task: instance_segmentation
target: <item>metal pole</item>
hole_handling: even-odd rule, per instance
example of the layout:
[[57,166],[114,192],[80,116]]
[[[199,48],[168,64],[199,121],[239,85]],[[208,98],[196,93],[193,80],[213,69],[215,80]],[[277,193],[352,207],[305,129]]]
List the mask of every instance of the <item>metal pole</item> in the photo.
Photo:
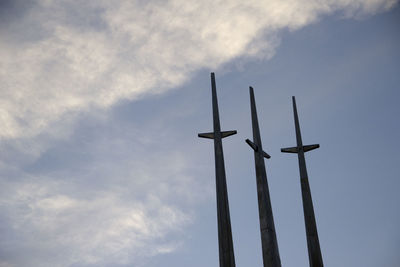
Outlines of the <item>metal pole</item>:
[[294,117],[296,133],[297,147],[285,148],[280,149],[282,152],[291,153],[298,153],[298,158],[301,186],[303,207],[308,249],[309,261],[310,267],[323,267],[323,263],[317,229],[314,210],[312,200],[305,160],[304,153],[313,149],[320,148],[318,144],[303,146],[302,141],[299,122],[295,98],[293,95],[292,99],[293,103]]
[[265,166],[264,157],[271,158],[267,153],[263,151],[259,128],[255,101],[253,88],[249,87],[251,107],[252,124],[253,134],[253,143],[248,138],[246,141],[254,151],[255,166],[257,187],[259,213],[260,231],[261,235],[262,251],[264,267],[280,267],[281,264],[274,223],[270,197]]
[[211,73],[212,101],[214,132],[198,134],[198,137],[214,139],[215,163],[216,185],[217,210],[218,226],[219,255],[220,267],[235,267],[235,262],[231,227],[226,178],[222,142],[222,138],[235,134],[236,134],[236,131],[231,131],[221,132],[220,125],[218,106],[216,88],[215,77],[214,73]]

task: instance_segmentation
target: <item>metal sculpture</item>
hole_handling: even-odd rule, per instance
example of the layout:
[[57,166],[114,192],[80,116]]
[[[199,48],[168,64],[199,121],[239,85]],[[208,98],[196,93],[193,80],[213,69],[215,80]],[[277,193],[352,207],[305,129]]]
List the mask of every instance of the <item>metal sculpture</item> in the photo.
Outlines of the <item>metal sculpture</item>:
[[215,77],[214,73],[211,73],[212,101],[214,132],[202,133],[198,134],[199,137],[212,139],[214,140],[215,160],[216,186],[217,209],[218,227],[219,255],[220,267],[235,267],[235,262],[233,244],[231,226],[229,208],[224,161],[222,143],[222,138],[236,134],[236,131],[225,131],[221,132],[220,125],[218,106],[216,88]]
[[253,135],[253,142],[246,138],[246,142],[254,151],[255,167],[256,175],[257,189],[259,213],[260,229],[261,235],[262,251],[264,267],[280,267],[281,265],[278,246],[275,229],[268,185],[265,166],[264,157],[268,159],[270,157],[267,153],[263,151],[259,128],[255,101],[253,88],[249,87],[251,107],[251,111]]
[[308,177],[305,160],[304,153],[310,151],[314,149],[319,148],[319,144],[316,144],[303,146],[300,129],[298,115],[296,105],[295,96],[292,97],[293,104],[295,127],[296,131],[297,147],[283,148],[282,147],[281,152],[290,153],[297,153],[298,157],[300,176],[302,196],[303,207],[307,240],[309,260],[310,267],[323,267],[323,263],[319,241],[314,211]]

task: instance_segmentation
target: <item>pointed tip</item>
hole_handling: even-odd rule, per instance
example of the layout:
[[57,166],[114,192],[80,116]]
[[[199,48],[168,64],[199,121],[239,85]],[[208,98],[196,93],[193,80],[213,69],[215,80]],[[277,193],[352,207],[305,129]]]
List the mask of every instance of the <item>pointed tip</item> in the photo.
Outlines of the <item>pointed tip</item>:
[[211,83],[213,89],[215,86],[215,76],[214,72],[211,72]]
[[292,96],[292,100],[293,106],[296,106],[296,101],[295,96]]
[[211,72],[211,82],[214,86],[215,84],[215,73],[213,72]]
[[253,106],[255,101],[254,98],[254,92],[253,87],[249,86],[249,92],[250,96],[251,106]]
[[253,87],[249,86],[249,91],[250,95],[253,95],[254,93]]

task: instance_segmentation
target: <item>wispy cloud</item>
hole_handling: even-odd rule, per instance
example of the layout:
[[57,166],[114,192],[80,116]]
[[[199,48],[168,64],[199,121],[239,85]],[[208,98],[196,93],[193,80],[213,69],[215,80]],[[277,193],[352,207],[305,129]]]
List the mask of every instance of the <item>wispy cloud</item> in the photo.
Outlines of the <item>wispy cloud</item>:
[[[190,188],[198,184],[187,170],[193,166],[181,152],[169,150],[156,135],[153,141],[136,139],[130,141],[128,136],[145,135],[152,131],[151,126],[143,125],[141,130],[135,132],[134,127],[125,128],[126,132],[115,134],[120,128],[107,125],[98,125],[93,131],[101,130],[107,133],[83,142],[70,141],[65,145],[58,146],[62,151],[49,152],[30,164],[21,164],[22,166],[1,166],[0,215],[1,226],[0,231],[4,237],[0,243],[0,253],[3,261],[21,266],[62,266],[85,265],[98,266],[139,263],[145,258],[154,255],[168,253],[179,247],[183,228],[193,220],[193,214],[190,210],[194,201],[202,200],[202,196],[194,194]],[[153,155],[144,151],[157,149],[157,154]],[[94,134],[88,130],[84,130],[86,135]],[[60,157],[61,166],[54,157]],[[171,131],[166,126],[164,134]],[[64,150],[66,146],[72,150]]]
[[[10,210],[4,209],[9,217],[14,240],[18,244],[18,240],[23,240],[25,246],[18,245],[19,254],[13,260],[11,255],[2,255],[2,259],[8,259],[20,266],[54,266],[62,262],[61,266],[69,266],[75,263],[86,264],[102,264],[106,263],[125,264],[134,259],[139,260],[144,254],[148,256],[157,253],[168,252],[168,248],[177,246],[173,241],[166,241],[165,237],[168,233],[176,231],[189,221],[189,217],[177,208],[164,203],[156,196],[149,197],[141,201],[130,198],[117,191],[98,192],[95,196],[77,197],[70,194],[66,195],[61,191],[66,186],[71,188],[71,183],[56,182],[43,178],[25,180],[21,183],[15,183],[13,187],[8,183],[6,192],[2,191],[3,198],[1,204]],[[5,248],[10,248],[11,239],[2,240],[3,253],[8,253]],[[52,254],[56,256],[48,257]]]
[[322,1],[208,1],[194,2],[177,0],[148,2],[134,1],[98,1],[94,2],[80,1],[54,1],[44,0],[30,3],[17,19],[12,19],[3,27],[0,41],[1,61],[0,70],[1,86],[0,119],[2,126],[0,136],[5,138],[31,137],[49,129],[49,124],[68,114],[88,110],[92,107],[109,107],[121,99],[136,99],[142,96],[166,91],[186,81],[194,71],[204,68],[215,68],[238,57],[271,57],[278,42],[277,33],[283,29],[295,30],[316,21],[320,16],[338,11],[348,16],[373,13],[388,9],[395,4],[396,0]]
[[[186,82],[194,72],[206,68],[217,68],[234,60],[272,57],[279,42],[280,30],[296,30],[317,21],[321,16],[338,12],[347,17],[358,17],[390,9],[397,2],[393,0],[287,1],[122,1],[42,1],[4,1],[0,6],[4,22],[0,27],[0,136],[2,151],[8,151],[0,156],[0,231],[3,237],[0,243],[0,266],[56,266],[124,264],[153,255],[172,252],[180,243],[169,235],[177,235],[195,216],[190,210],[194,203],[211,195],[211,186],[194,178],[195,163],[188,161],[186,141],[170,139],[170,144],[159,141],[176,135],[176,130],[168,126],[168,120],[176,115],[166,115],[157,121],[158,126],[137,123],[129,126],[111,125],[111,118],[92,119],[93,111],[105,112],[121,100],[135,100],[151,95],[164,93]],[[74,124],[80,124],[91,138],[80,136]],[[84,128],[85,122],[95,120],[98,126]],[[81,113],[89,114],[85,121],[78,121]],[[198,187],[205,189],[198,193],[190,189]]]

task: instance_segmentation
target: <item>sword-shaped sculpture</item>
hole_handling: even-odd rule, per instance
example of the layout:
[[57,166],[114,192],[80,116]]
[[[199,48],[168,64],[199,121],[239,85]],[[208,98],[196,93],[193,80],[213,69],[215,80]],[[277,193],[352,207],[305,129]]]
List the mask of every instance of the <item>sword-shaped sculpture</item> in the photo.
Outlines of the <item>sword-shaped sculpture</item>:
[[245,140],[254,151],[255,166],[258,198],[259,215],[261,238],[263,259],[264,267],[280,267],[281,265],[275,229],[268,185],[265,166],[264,157],[268,159],[270,157],[267,153],[263,151],[262,146],[257,115],[256,107],[253,88],[249,87],[251,107],[252,124],[253,132],[253,143],[248,139]]
[[323,262],[320,247],[316,223],[311,194],[308,178],[305,160],[304,153],[314,149],[319,148],[319,144],[316,144],[303,146],[302,141],[298,117],[295,98],[294,95],[292,98],[293,104],[295,127],[296,131],[297,147],[283,148],[282,147],[281,152],[292,153],[297,153],[298,157],[301,185],[302,196],[306,233],[307,237],[307,241],[309,260],[310,267],[323,267]]
[[231,226],[229,208],[224,161],[222,143],[222,138],[236,134],[236,131],[227,131],[221,132],[220,126],[218,106],[216,88],[215,77],[214,73],[211,73],[212,99],[214,132],[201,133],[197,136],[204,138],[214,139],[215,161],[216,185],[217,210],[218,226],[219,255],[220,267],[235,267],[235,263],[233,245]]

